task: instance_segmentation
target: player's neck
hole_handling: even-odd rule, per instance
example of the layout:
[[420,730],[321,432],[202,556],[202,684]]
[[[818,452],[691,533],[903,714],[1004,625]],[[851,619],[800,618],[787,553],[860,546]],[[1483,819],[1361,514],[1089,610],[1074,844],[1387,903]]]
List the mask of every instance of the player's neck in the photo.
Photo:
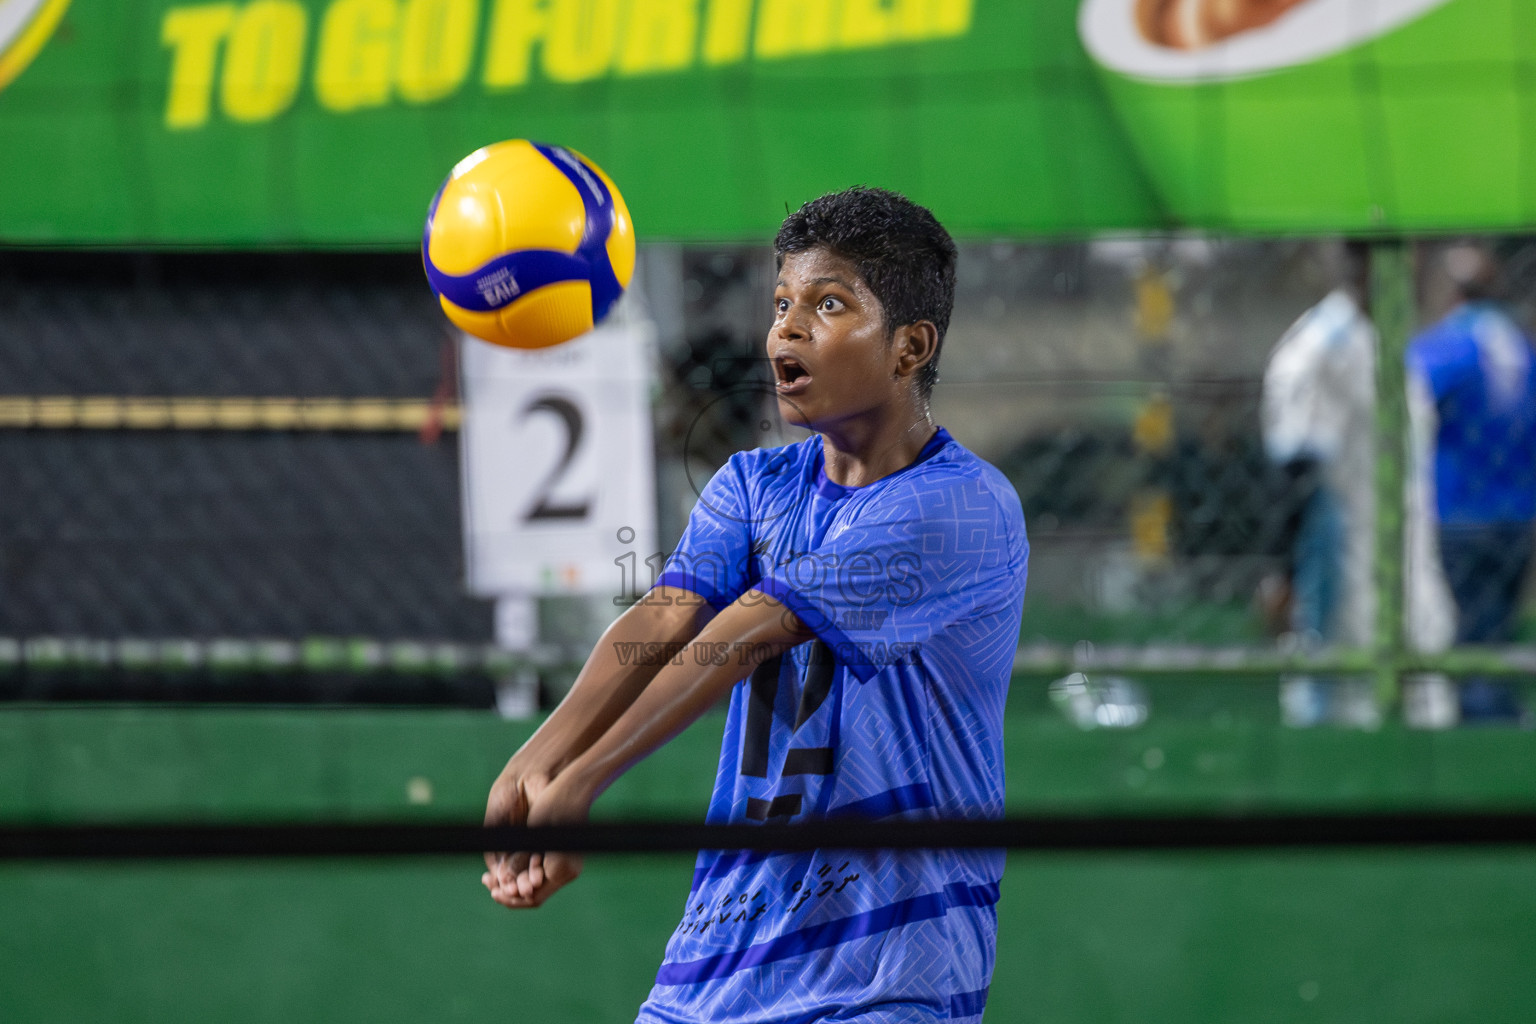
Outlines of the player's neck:
[[904,408],[893,414],[885,410],[819,429],[823,439],[824,467],[827,478],[837,484],[848,487],[865,486],[911,465],[937,430],[925,403],[920,409]]

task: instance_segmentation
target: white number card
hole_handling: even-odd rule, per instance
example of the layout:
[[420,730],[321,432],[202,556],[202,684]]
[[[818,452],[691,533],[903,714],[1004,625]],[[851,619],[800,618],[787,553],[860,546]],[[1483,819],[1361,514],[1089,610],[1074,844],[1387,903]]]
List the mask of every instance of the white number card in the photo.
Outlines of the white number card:
[[655,477],[649,392],[654,331],[648,323],[623,322],[622,311],[593,332],[551,349],[530,351],[502,348],[465,335],[461,341],[461,454],[467,587],[476,596],[618,593],[621,586],[618,560],[637,551],[648,554],[655,548]]

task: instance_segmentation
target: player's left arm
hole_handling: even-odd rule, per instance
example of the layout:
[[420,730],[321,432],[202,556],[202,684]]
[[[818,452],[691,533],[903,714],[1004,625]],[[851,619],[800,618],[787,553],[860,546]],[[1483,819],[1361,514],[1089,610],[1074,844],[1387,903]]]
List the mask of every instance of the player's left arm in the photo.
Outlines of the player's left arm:
[[[619,776],[685,729],[764,661],[812,638],[812,634],[788,608],[767,594],[752,589],[721,611],[665,666],[619,718],[590,747],[568,764],[533,802],[526,820],[530,826],[585,822],[592,803]],[[567,853],[548,852],[532,855],[512,886],[494,896],[508,907],[536,907],[581,873],[581,857]]]

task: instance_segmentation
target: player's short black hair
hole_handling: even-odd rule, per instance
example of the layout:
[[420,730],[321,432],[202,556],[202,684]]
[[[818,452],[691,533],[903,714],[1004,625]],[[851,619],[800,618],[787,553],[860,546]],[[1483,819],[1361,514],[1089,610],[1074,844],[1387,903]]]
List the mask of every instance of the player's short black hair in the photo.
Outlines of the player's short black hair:
[[787,254],[822,247],[852,262],[883,307],[888,335],[897,327],[927,319],[935,325],[939,339],[934,354],[921,371],[916,382],[920,394],[927,397],[938,379],[938,359],[953,307],[957,249],[950,235],[929,210],[894,192],[877,188],[859,186],[813,199],[785,219],[774,240],[775,261],[780,269]]

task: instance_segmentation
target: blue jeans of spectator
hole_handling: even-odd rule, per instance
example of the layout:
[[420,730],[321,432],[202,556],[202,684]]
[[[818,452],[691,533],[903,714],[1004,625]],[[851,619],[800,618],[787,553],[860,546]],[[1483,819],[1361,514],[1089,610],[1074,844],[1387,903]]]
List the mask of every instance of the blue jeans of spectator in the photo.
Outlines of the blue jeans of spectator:
[[1343,587],[1344,514],[1340,499],[1326,486],[1318,486],[1304,506],[1294,547],[1291,624],[1294,631],[1308,644],[1330,642],[1336,639],[1339,603]]
[[[1291,627],[1306,649],[1338,640],[1339,615],[1344,585],[1345,510],[1338,496],[1324,484],[1317,487],[1303,505],[1292,550],[1292,592]],[[1358,682],[1327,677],[1288,677],[1281,682],[1281,705],[1283,721],[1292,726],[1314,726],[1326,723],[1371,727],[1377,722],[1376,706],[1367,683],[1363,692]]]
[[[1439,535],[1442,563],[1458,612],[1456,643],[1510,643],[1515,636],[1521,586],[1536,547],[1530,522],[1442,526]],[[1521,715],[1514,687],[1509,683],[1476,676],[1461,683],[1459,697],[1464,721],[1516,719]]]

